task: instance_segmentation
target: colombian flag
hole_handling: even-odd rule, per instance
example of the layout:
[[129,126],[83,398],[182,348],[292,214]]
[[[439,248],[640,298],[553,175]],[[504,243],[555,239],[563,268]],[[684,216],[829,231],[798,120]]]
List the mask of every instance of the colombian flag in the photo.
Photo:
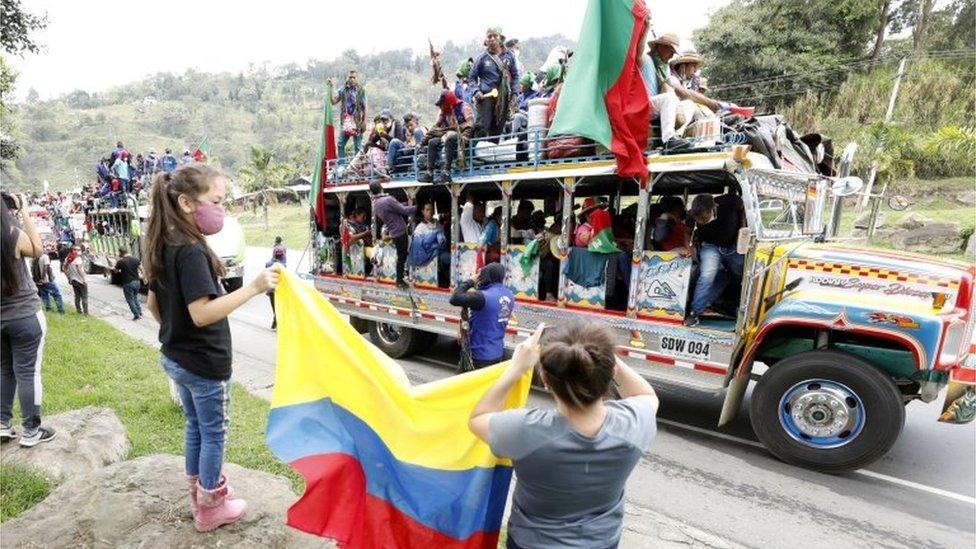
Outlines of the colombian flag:
[[[278,362],[266,434],[267,443],[278,458],[294,467],[306,480],[305,494],[288,511],[288,524],[303,531],[338,540],[340,547],[358,548],[391,547],[435,549],[496,547],[512,472],[511,462],[497,457],[467,429],[467,419],[478,400],[499,376],[508,363],[413,387],[400,366],[360,336],[313,287],[284,270],[275,296],[278,309]],[[527,373],[508,397],[505,407],[521,407],[527,399],[531,373]]]

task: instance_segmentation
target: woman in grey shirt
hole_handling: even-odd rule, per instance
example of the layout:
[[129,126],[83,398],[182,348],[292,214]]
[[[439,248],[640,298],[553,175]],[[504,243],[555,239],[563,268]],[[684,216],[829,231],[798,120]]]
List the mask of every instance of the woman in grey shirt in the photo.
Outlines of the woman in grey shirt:
[[19,440],[20,446],[31,447],[54,438],[54,430],[41,425],[40,411],[42,392],[40,369],[47,321],[41,310],[37,289],[26,267],[24,257],[36,258],[44,253],[41,239],[29,216],[22,196],[12,197],[13,210],[18,212],[21,222],[18,226],[5,200],[0,201],[0,284],[2,288],[0,295],[0,386],[0,442],[7,442],[16,435],[12,422],[14,397],[19,395],[23,430]]
[[[656,433],[655,417],[659,402],[651,385],[616,357],[612,333],[604,326],[595,323],[571,325],[550,335],[539,349],[543,326],[517,347],[510,366],[477,404],[468,422],[473,433],[489,444],[495,455],[512,458],[517,479],[508,529],[508,549],[567,548],[596,549],[618,547],[624,511],[624,488],[628,477]],[[556,409],[519,409],[502,411],[506,397],[521,375],[538,364],[538,373],[555,398]],[[603,400],[613,380],[617,382],[621,400]]]

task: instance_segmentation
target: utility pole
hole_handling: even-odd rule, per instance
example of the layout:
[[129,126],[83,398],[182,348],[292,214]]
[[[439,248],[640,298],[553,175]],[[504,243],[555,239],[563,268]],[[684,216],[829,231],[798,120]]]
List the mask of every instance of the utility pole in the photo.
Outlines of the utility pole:
[[[871,194],[876,177],[878,168],[878,164],[877,157],[883,149],[884,143],[882,138],[875,150],[875,159],[872,163],[865,189],[858,204],[858,210],[862,209],[866,206]],[[894,85],[883,123],[888,124],[892,118],[901,81],[904,74],[907,57],[903,57],[900,62]]]

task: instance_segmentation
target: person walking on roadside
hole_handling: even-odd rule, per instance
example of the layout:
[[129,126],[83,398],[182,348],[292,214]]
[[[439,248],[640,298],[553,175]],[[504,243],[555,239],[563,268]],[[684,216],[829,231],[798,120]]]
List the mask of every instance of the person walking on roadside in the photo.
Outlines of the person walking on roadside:
[[75,309],[78,314],[89,315],[88,294],[88,287],[81,254],[81,248],[76,244],[65,260],[64,267],[64,272],[68,279],[73,291],[74,297]]
[[505,359],[504,339],[507,326],[515,305],[514,295],[504,284],[506,273],[505,267],[499,263],[490,263],[481,269],[473,278],[458,285],[450,298],[450,304],[469,309],[468,322],[469,328],[468,339],[473,367],[477,369],[500,362]]
[[[280,236],[276,238],[276,244],[272,250],[272,259],[266,263],[265,268],[271,268],[276,264],[280,264],[282,268],[286,267],[286,252],[285,248],[281,243],[281,238]],[[275,304],[275,291],[272,287],[266,293],[269,298],[273,316],[273,321],[271,327],[272,330],[276,330],[277,326],[277,322]]]
[[278,283],[278,270],[265,269],[247,285],[225,294],[217,279],[227,273],[219,258],[206,242],[206,236],[218,233],[223,226],[225,213],[223,207],[228,185],[226,178],[215,169],[202,162],[183,166],[172,173],[157,173],[151,186],[151,212],[146,233],[146,252],[143,257],[144,269],[150,288],[147,307],[160,325],[161,365],[169,377],[175,382],[186,418],[185,437],[185,473],[195,528],[199,532],[206,532],[237,521],[244,515],[247,505],[244,499],[236,499],[222,468],[229,418],[232,365],[232,347],[228,316],[252,298],[276,287]]
[[[489,446],[495,456],[512,458],[517,479],[508,527],[508,549],[536,549],[556,547],[616,548],[621,537],[627,479],[655,436],[658,398],[648,382],[616,356],[614,336],[606,324],[580,323],[564,327],[542,340],[543,326],[517,346],[510,365],[476,405],[469,419],[469,429]],[[513,384],[537,365],[541,381],[554,394],[555,408],[502,410]],[[620,399],[604,400],[613,381],[617,386]]]
[[142,282],[141,267],[141,263],[139,259],[128,254],[128,250],[122,246],[119,250],[119,259],[116,263],[113,271],[119,275],[125,299],[133,316],[133,321],[138,321],[142,316],[142,312],[141,305],[138,298]]
[[21,446],[32,447],[55,438],[55,430],[41,425],[41,405],[42,397],[41,368],[46,329],[46,318],[41,310],[37,289],[28,272],[24,258],[36,258],[44,253],[40,236],[29,215],[23,197],[13,197],[11,201],[21,220],[19,225],[14,219],[5,197],[0,202],[0,377],[0,442],[7,442],[16,435],[12,423],[14,396],[19,396],[23,432],[18,440]]
[[51,298],[53,297],[58,314],[65,314],[62,295],[56,281],[51,264],[50,256],[43,252],[32,264],[32,273],[34,281],[37,286],[39,295],[46,311],[51,312]]

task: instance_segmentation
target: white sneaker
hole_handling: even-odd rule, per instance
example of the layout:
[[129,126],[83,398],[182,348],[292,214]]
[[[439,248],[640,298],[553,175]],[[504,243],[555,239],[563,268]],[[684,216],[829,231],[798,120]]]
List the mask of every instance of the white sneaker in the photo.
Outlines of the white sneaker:
[[11,425],[7,424],[0,424],[0,443],[4,443],[9,441],[13,439],[16,435],[16,433]]
[[32,433],[26,433],[20,437],[19,444],[24,447],[32,447],[44,442],[48,442],[54,439],[56,435],[55,431],[53,429],[46,427],[39,427]]

